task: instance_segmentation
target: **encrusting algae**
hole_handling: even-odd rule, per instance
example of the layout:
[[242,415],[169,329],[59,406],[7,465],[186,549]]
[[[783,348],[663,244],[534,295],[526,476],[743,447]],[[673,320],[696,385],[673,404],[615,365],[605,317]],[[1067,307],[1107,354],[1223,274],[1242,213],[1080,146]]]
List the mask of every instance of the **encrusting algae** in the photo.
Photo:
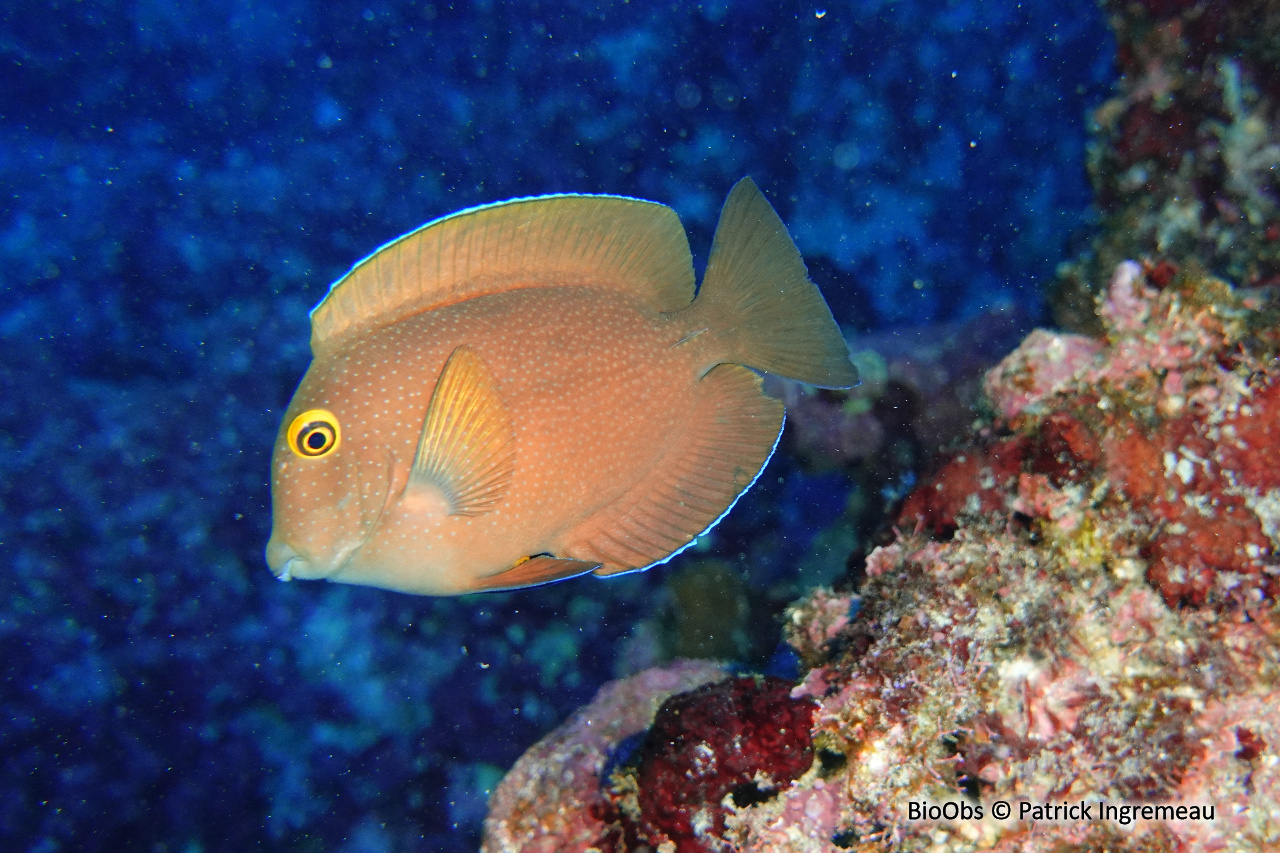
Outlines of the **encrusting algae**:
[[[687,747],[664,768],[665,786],[645,798],[630,795],[626,779],[641,787],[655,756],[609,771],[612,756],[529,790],[539,770],[570,761],[578,744],[554,732],[498,787],[487,825],[486,852],[544,849],[636,853],[643,850],[826,853],[861,851],[1268,851],[1280,844],[1280,623],[1274,601],[1280,533],[1274,508],[1280,491],[1277,304],[1237,296],[1203,273],[1184,272],[1162,289],[1150,285],[1140,264],[1120,268],[1099,310],[1109,335],[1101,340],[1035,334],[988,376],[994,418],[910,497],[896,516],[892,540],[868,554],[860,593],[815,589],[788,610],[784,629],[806,672],[788,695],[817,703],[808,736],[772,752],[786,721],[780,704],[741,714],[751,742],[724,742],[711,726],[668,731],[667,740]],[[756,756],[757,783],[724,796],[723,775],[741,752]],[[1035,818],[1034,806],[1090,803],[1090,820]],[[1231,522],[1215,537],[1214,507],[1238,507]],[[550,813],[573,833],[552,837],[537,821]],[[589,797],[611,802],[567,813],[565,804]],[[787,757],[811,749],[814,761],[792,768]],[[1155,488],[1155,497],[1134,499],[1134,483]],[[1140,351],[1178,363],[1152,368]],[[913,812],[913,805],[947,806],[938,815]],[[1144,816],[1119,807],[1168,806]],[[1012,804],[1008,818],[991,814],[996,802]],[[1146,417],[1140,434],[1130,431],[1135,411]],[[1195,465],[1162,464],[1166,451]],[[695,697],[690,693],[667,700],[673,708]],[[1262,538],[1231,538],[1256,527]]]
[[687,239],[675,212],[660,204],[616,196],[562,195],[517,200],[471,209],[437,220],[380,249],[339,280],[312,313],[312,362],[283,418],[272,459],[273,529],[266,560],[280,578],[318,578],[437,595],[522,587],[589,573],[608,575],[639,570],[664,562],[717,522],[756,478],[774,450],[784,419],[783,403],[763,393],[759,370],[826,388],[848,388],[858,377],[838,328],[779,218],[750,179],[741,180],[725,202],[698,298]]

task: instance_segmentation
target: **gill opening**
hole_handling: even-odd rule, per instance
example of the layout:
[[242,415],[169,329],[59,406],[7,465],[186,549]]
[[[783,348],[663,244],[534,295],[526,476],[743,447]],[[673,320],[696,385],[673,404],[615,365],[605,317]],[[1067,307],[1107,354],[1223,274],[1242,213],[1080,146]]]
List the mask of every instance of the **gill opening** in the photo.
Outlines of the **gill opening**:
[[[360,503],[362,535],[358,541],[343,552],[337,564],[341,565],[352,554],[364,547],[372,537],[378,528],[383,517],[387,512],[395,494],[394,471],[394,460],[389,452],[385,457],[386,474],[384,478],[385,490],[380,501],[366,500],[366,491],[362,468],[358,463],[355,467],[355,472]],[[376,512],[370,513],[368,507],[377,506]],[[376,497],[371,494],[370,498]]]

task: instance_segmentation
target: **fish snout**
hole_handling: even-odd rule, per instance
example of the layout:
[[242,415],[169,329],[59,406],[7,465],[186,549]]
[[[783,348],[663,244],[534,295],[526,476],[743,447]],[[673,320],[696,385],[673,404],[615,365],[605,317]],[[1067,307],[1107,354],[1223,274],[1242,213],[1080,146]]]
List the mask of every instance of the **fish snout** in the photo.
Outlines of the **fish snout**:
[[291,545],[274,536],[269,540],[266,550],[266,560],[269,567],[279,580],[288,581],[298,577],[306,577],[310,574],[308,570],[310,564]]

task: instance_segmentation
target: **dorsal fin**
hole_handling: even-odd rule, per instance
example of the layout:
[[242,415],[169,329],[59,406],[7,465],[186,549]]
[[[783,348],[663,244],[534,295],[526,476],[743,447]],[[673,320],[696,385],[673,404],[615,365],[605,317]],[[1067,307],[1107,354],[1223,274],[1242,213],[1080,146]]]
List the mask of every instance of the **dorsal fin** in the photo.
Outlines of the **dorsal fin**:
[[516,199],[464,210],[426,224],[375,251],[334,284],[312,313],[312,349],[315,354],[352,334],[380,327],[431,308],[518,287],[588,285],[626,292],[663,313],[686,308],[694,297],[694,274],[686,234],[675,212],[665,205],[622,196],[565,194]]
[[430,484],[440,489],[448,500],[450,515],[478,515],[490,511],[503,497],[509,487],[515,464],[514,436],[510,415],[497,393],[496,384],[488,370],[470,347],[463,345],[455,349],[446,363],[429,403],[410,474],[410,484]]

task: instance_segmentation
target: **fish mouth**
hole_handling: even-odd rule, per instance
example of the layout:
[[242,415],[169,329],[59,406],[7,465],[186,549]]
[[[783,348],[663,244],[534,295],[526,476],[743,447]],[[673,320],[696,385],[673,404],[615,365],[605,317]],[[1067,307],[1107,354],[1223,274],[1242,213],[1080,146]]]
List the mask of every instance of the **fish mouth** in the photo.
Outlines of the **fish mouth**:
[[283,566],[277,575],[278,579],[282,581],[291,581],[297,573],[304,571],[307,565],[306,561],[299,557],[295,556],[288,559]]
[[269,541],[266,550],[266,562],[273,573],[280,581],[287,581],[300,577],[304,578],[313,576],[315,572],[311,571],[311,563],[297,552],[294,548],[276,537],[272,537]]
[[344,569],[346,565],[363,544],[364,540],[341,549],[333,556],[332,560],[316,560],[312,556],[303,554],[281,538],[273,535],[266,546],[266,562],[273,573],[280,581],[303,580],[334,579]]

